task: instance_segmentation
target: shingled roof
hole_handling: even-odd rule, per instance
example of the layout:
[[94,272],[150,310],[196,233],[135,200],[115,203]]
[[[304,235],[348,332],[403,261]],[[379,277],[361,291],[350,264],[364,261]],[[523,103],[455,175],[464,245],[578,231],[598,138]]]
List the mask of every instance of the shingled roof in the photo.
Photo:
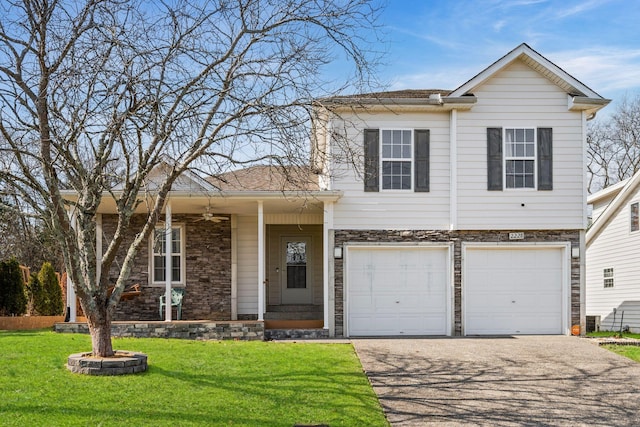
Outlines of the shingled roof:
[[448,96],[451,92],[451,90],[435,89],[403,89],[405,90],[387,91],[340,96],[334,97],[330,99],[405,99],[428,98],[431,95],[439,94],[442,96]]
[[318,176],[310,167],[294,166],[284,166],[258,165],[210,177],[206,180],[223,191],[319,191]]

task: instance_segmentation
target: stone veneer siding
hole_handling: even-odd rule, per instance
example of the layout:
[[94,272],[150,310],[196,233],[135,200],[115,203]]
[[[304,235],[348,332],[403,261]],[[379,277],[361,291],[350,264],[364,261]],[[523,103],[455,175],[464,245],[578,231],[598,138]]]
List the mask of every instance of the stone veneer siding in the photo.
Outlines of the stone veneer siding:
[[[351,243],[414,243],[418,242],[453,243],[454,259],[454,335],[459,337],[462,333],[462,304],[461,300],[462,264],[461,254],[462,250],[462,243],[473,242],[514,242],[509,240],[509,232],[522,232],[522,230],[478,231],[400,230],[334,230],[335,246],[341,246]],[[580,246],[580,230],[530,230],[524,231],[525,239],[516,241],[520,243],[545,242],[570,242],[572,248]],[[336,336],[344,336],[344,259],[335,259],[335,330]],[[571,325],[580,325],[580,258],[571,258]]]
[[[207,221],[197,221],[201,215],[174,215],[171,222],[175,225],[184,225],[186,277],[185,294],[182,306],[182,320],[214,320],[218,321],[231,320],[231,221],[222,221],[218,223]],[[149,274],[149,244],[144,243],[139,250],[128,281],[128,285],[140,283],[142,294],[128,300],[121,300],[114,314],[113,320],[160,320],[159,309],[159,297],[166,291],[163,285],[151,285]],[[110,282],[115,283],[121,263],[134,236],[133,231],[124,240],[109,274]],[[117,219],[115,215],[102,215],[103,231],[105,243],[113,236]],[[146,217],[137,215],[132,218],[131,230],[140,230]]]
[[[224,321],[211,322],[207,321],[187,321],[167,322],[161,321],[115,322],[111,324],[112,337],[160,338],[171,338],[205,340],[264,340],[264,323],[256,321],[252,322]],[[76,333],[89,334],[87,323],[57,323],[53,326],[56,333]]]

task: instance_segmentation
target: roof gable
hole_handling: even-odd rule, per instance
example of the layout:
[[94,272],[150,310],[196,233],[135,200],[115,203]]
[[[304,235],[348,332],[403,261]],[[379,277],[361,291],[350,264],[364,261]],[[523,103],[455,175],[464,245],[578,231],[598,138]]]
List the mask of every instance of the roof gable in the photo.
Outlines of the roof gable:
[[[586,244],[587,246],[599,236],[600,234],[620,211],[640,192],[640,170],[634,174],[634,175],[621,189],[602,213],[595,221],[587,231],[586,236]],[[589,200],[593,200],[597,197],[598,193],[596,193]],[[605,189],[600,192],[606,194],[608,189]]]
[[555,84],[567,93],[573,96],[595,99],[606,101],[604,105],[610,101],[605,99],[597,93],[531,48],[525,43],[523,43],[499,59],[475,76],[453,91],[449,96],[456,97],[467,95],[509,64],[516,60],[520,60]]

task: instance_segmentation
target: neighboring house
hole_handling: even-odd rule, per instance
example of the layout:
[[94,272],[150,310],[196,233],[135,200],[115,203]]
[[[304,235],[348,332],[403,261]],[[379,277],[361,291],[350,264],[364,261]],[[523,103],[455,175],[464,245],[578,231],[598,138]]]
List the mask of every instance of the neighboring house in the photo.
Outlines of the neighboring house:
[[[115,320],[158,319],[158,297],[165,292],[165,276],[172,274],[173,286],[185,288],[182,318],[219,320],[287,318],[287,313],[302,310],[334,336],[541,334],[568,334],[573,325],[584,325],[584,236],[586,224],[585,139],[587,121],[610,102],[523,43],[455,90],[410,90],[343,97],[318,101],[314,153],[331,152],[331,158],[354,158],[355,162],[327,162],[314,157],[313,173],[299,168],[255,167],[203,181],[187,175],[170,193],[168,214],[173,228],[174,269],[167,273],[160,245],[151,243],[141,250],[130,280],[142,284],[142,295],[121,303]],[[114,222],[113,207],[105,200],[97,224],[108,236]],[[304,184],[288,185],[285,174]]]
[[640,171],[631,178],[609,187],[590,196],[587,201],[593,208],[593,222],[586,235],[587,255],[586,282],[586,313],[591,328],[603,330],[619,330],[628,326],[632,332],[640,332]]

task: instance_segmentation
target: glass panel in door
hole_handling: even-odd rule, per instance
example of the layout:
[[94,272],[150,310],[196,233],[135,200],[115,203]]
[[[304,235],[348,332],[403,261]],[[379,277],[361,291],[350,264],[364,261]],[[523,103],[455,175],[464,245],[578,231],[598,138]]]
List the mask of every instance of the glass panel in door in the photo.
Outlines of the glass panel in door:
[[282,286],[282,304],[310,304],[312,300],[310,261],[311,238],[307,236],[296,236],[294,237],[283,237],[281,246],[283,253],[283,274],[281,286]]

